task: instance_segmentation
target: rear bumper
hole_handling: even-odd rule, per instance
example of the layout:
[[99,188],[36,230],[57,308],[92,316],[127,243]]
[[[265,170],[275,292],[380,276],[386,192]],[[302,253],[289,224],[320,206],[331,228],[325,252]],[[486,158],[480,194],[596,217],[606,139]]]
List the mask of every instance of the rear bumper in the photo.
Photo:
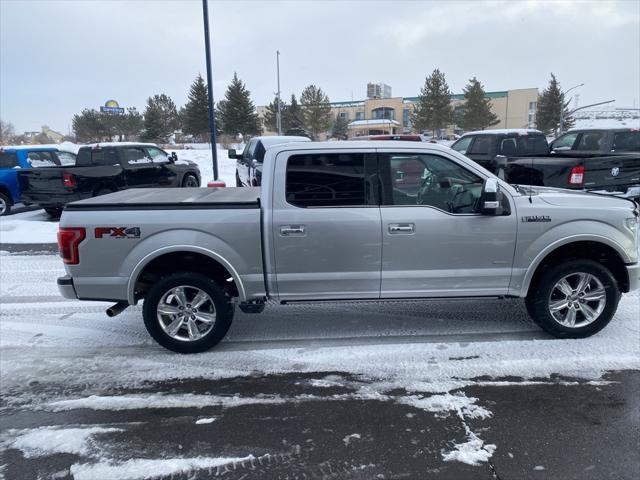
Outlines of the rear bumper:
[[630,265],[626,265],[629,281],[629,291],[632,291],[640,289],[640,263]]
[[78,298],[74,287],[73,280],[70,276],[65,276],[57,278],[57,283],[58,289],[60,293],[64,298],[71,299],[76,299]]
[[45,207],[63,207],[68,203],[92,197],[90,193],[83,194],[79,193],[59,194],[33,193],[23,192],[20,197],[20,200],[24,203],[29,202],[27,203],[36,204]]

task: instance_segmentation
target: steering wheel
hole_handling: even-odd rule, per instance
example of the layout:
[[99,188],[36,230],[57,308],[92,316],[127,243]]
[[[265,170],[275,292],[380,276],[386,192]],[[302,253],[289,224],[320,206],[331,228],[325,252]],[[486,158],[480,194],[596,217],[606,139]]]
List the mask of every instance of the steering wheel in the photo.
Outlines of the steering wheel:
[[438,184],[436,177],[430,173],[422,179],[420,187],[417,194],[416,200],[416,204],[421,205],[423,204],[425,195],[426,194],[431,192],[434,186]]

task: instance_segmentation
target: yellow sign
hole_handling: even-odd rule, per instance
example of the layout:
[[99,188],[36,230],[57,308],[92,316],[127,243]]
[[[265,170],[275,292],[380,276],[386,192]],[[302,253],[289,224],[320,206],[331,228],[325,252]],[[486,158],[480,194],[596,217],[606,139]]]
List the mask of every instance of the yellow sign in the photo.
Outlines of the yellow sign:
[[113,100],[109,100],[105,102],[105,107],[114,108],[119,108],[119,105],[117,101]]

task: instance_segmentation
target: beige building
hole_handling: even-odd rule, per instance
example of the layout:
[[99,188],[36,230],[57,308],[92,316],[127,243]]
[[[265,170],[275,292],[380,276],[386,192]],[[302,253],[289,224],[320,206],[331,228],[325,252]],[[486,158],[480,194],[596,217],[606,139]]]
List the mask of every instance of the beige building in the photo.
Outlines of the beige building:
[[[335,102],[331,103],[333,119],[340,115],[349,122],[349,137],[355,136],[385,134],[420,133],[414,131],[411,125],[411,113],[419,97],[391,97],[389,98],[369,98],[357,101]],[[538,97],[538,88],[528,88],[504,91],[487,92],[486,96],[490,99],[493,113],[498,117],[499,123],[490,128],[494,129],[515,128],[533,128],[535,124],[535,114]],[[451,96],[451,102],[454,109],[461,107],[464,103],[464,94],[456,94]],[[447,133],[458,132],[457,126],[453,125],[447,129]],[[265,107],[257,107],[258,114],[263,118]],[[269,131],[264,126],[264,135],[271,135],[277,133]]]

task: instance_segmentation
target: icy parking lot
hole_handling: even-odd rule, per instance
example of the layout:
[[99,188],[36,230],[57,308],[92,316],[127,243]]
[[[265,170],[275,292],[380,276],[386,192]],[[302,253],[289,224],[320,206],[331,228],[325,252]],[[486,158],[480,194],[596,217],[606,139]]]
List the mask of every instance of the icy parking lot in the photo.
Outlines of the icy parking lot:
[[531,323],[519,301],[447,301],[269,306],[262,316],[238,313],[228,336],[217,348],[205,354],[182,356],[165,351],[150,340],[144,328],[139,307],[132,307],[116,318],[107,318],[104,303],[68,301],[58,296],[54,280],[63,270],[55,255],[3,254],[0,258],[0,360],[2,387],[2,471],[6,478],[65,478],[88,479],[188,478],[427,478],[430,472],[441,478],[637,478],[640,460],[633,446],[637,442],[640,353],[640,304],[637,294],[624,296],[615,319],[602,333],[585,340],[552,340]]

